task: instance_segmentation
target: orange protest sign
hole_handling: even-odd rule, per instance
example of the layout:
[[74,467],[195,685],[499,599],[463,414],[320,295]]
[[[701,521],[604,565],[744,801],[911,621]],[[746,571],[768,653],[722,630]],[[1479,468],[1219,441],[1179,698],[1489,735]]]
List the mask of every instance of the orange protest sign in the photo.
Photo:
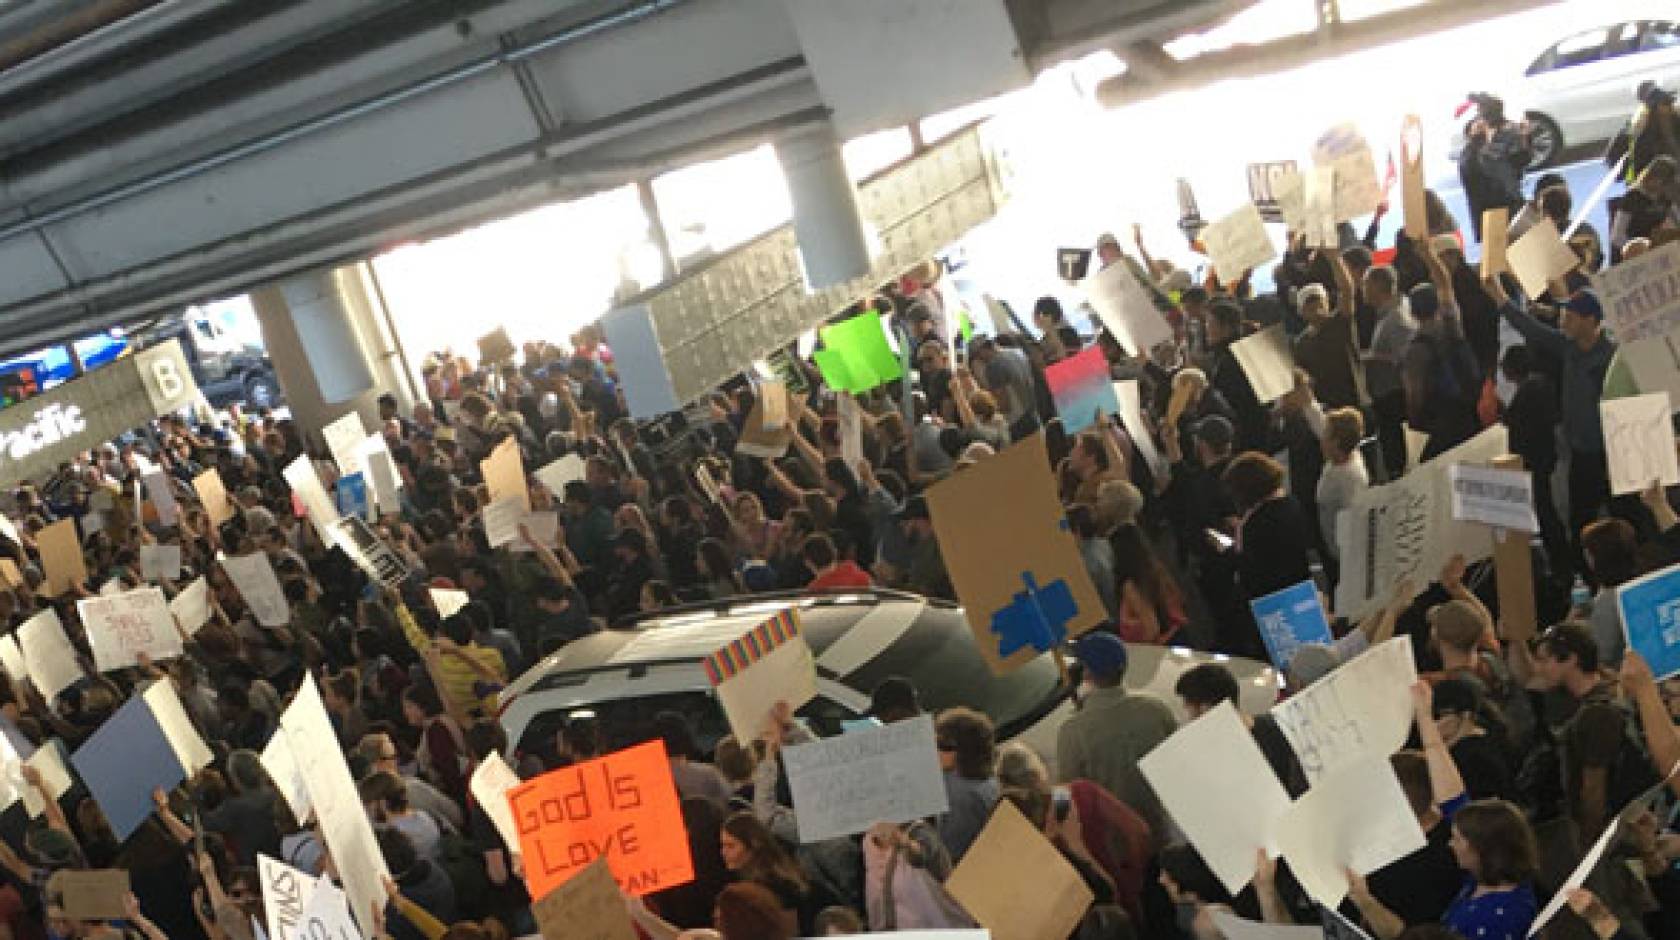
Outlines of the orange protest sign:
[[663,742],[653,741],[600,758],[549,772],[507,792],[520,843],[529,895],[540,899],[581,872],[598,857],[604,856],[622,891],[634,897],[691,882],[694,874],[679,802]]

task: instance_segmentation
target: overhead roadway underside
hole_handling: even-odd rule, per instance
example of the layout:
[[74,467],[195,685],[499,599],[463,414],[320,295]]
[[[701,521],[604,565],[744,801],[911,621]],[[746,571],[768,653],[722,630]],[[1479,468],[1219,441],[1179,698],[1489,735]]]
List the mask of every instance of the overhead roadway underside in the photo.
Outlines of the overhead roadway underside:
[[[1133,50],[1218,21],[1249,0],[539,0],[33,0],[0,7],[0,355],[57,342],[111,325],[542,204],[616,186],[830,121],[844,137],[890,126],[1023,85],[1049,64],[1105,46]],[[1436,0],[1464,20],[1527,5],[1505,0],[1465,4]],[[1215,77],[1211,61],[1198,63],[1191,81]]]

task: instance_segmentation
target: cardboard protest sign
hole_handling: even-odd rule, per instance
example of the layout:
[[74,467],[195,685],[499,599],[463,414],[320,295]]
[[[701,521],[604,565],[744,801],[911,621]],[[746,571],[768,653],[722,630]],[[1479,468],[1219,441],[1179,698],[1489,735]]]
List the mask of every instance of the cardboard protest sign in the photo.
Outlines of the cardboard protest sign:
[[994,672],[1001,674],[1021,666],[1069,637],[1080,635],[1107,616],[1067,526],[1049,463],[1043,434],[1036,434],[931,487],[925,495],[946,566],[980,650]]
[[188,776],[148,703],[141,697],[130,697],[71,757],[76,771],[104,813],[119,843],[127,839],[155,810],[151,795],[155,789],[172,790]]
[[505,327],[499,327],[478,338],[476,344],[479,351],[481,364],[489,364],[509,361],[513,359],[517,351]]
[[172,479],[165,471],[159,469],[145,473],[142,477],[147,499],[155,511],[158,524],[165,527],[172,526],[177,523],[179,512],[178,504],[173,490]]
[[526,512],[531,508],[521,452],[516,438],[509,436],[494,448],[488,457],[480,463],[480,470],[492,501],[515,499]]
[[1061,853],[1009,800],[1000,801],[982,832],[948,878],[944,887],[995,940],[1064,940],[1074,930],[1094,899],[1083,879]]
[[47,890],[61,892],[63,917],[78,920],[127,920],[126,898],[130,891],[130,877],[127,869],[64,870],[52,873]]
[[695,876],[679,802],[663,743],[656,740],[599,758],[552,771],[508,791],[508,798],[517,828],[530,896],[541,898],[580,873],[591,862],[604,855],[623,892],[636,897],[687,883]]
[[1415,115],[1407,115],[1404,121],[1401,137],[1401,163],[1400,178],[1402,189],[1403,229],[1410,238],[1420,242],[1426,240],[1430,233],[1427,215],[1423,161],[1421,120]]
[[212,525],[218,528],[234,516],[234,506],[228,495],[223,481],[217,468],[211,467],[194,477],[192,485]]
[[[62,741],[55,738],[46,742],[23,762],[41,775],[43,785],[47,792],[47,798],[58,801],[70,790],[74,782],[69,769],[69,755]],[[25,783],[18,788],[28,815],[32,818],[38,818],[45,812],[46,804],[41,794],[36,788]]]
[[351,908],[366,933],[373,933],[373,924],[368,921],[376,904],[382,907],[387,901],[382,879],[390,876],[369,820],[326,713],[313,677],[307,674],[292,703],[281,716],[279,732],[284,734],[291,754],[303,778],[322,835],[344,882]]
[[1451,488],[1453,518],[1529,533],[1538,532],[1538,524],[1533,504],[1532,477],[1527,471],[1495,468],[1460,463],[1449,466],[1448,475]]
[[1138,761],[1138,767],[1169,814],[1213,872],[1233,894],[1240,893],[1253,877],[1257,849],[1276,849],[1276,824],[1291,804],[1287,793],[1232,704],[1227,701],[1184,726]]
[[1105,353],[1099,345],[1093,344],[1078,353],[1046,367],[1045,377],[1066,433],[1075,434],[1099,422],[1103,416],[1118,414],[1119,406]]
[[324,546],[330,548],[333,544],[333,525],[339,517],[332,499],[328,495],[313,464],[306,455],[301,455],[283,470],[283,476],[291,490],[294,499],[301,502]]
[[201,575],[179,592],[169,603],[169,609],[181,630],[189,636],[194,635],[210,619],[212,612],[207,579]]
[[1246,272],[1268,263],[1277,257],[1277,251],[1256,208],[1251,204],[1247,204],[1211,224],[1202,232],[1202,241],[1221,281],[1228,284],[1237,282]]
[[67,639],[61,622],[53,608],[45,608],[18,627],[15,636],[28,669],[29,678],[43,698],[50,704],[64,690],[83,678],[84,674],[76,652]]
[[296,937],[306,910],[318,884],[317,879],[266,855],[259,853],[257,859],[265,919],[270,935],[277,940],[289,940]]
[[139,654],[145,653],[156,662],[179,657],[183,653],[181,640],[162,591],[154,586],[113,595],[77,600],[78,612],[94,656],[95,669],[104,672],[135,666]]
[[36,541],[44,576],[43,589],[48,596],[59,596],[86,582],[88,575],[74,520],[67,517],[49,525],[36,534]]
[[1482,217],[1482,254],[1478,272],[1484,278],[1492,274],[1498,274],[1509,270],[1508,253],[1508,238],[1510,230],[1509,208],[1502,206],[1484,210]]
[[903,364],[888,342],[885,323],[879,314],[871,310],[838,323],[822,327],[820,333],[824,348],[815,352],[812,357],[828,386],[836,390],[860,394],[903,377]]
[[17,590],[25,587],[25,580],[16,562],[11,557],[0,557],[0,581],[6,589]]
[[1089,269],[1093,253],[1093,249],[1083,248],[1058,248],[1057,253],[1057,264],[1058,276],[1065,281],[1074,282],[1084,279]]
[[708,656],[702,663],[737,740],[754,741],[763,730],[770,709],[780,700],[795,710],[815,697],[815,670],[812,654],[802,635],[798,609],[790,607],[778,613]]
[[635,940],[637,934],[606,858],[597,858],[570,880],[533,902],[531,908],[541,934],[547,940]]
[[558,499],[564,499],[566,485],[571,482],[585,480],[586,464],[583,458],[577,454],[567,454],[535,471],[538,480]]
[[1605,322],[1612,330],[1619,345],[1665,337],[1680,327],[1680,243],[1672,243],[1616,265],[1593,276],[1593,283],[1605,312]]
[[631,415],[634,419],[651,419],[680,409],[681,404],[676,395],[673,382],[650,310],[645,304],[613,310],[600,319],[599,323],[613,356],[615,371]]
[[361,454],[362,446],[368,434],[359,412],[352,410],[322,428],[322,436],[329,452],[342,477],[364,472]]
[[785,385],[779,381],[767,380],[759,383],[757,391],[757,402],[762,405],[764,425],[769,430],[776,430],[786,426],[788,419],[788,391]]
[[1276,840],[1292,871],[1312,899],[1329,908],[1338,907],[1348,891],[1347,869],[1364,876],[1424,847],[1426,840],[1386,755],[1367,754],[1320,779],[1288,809],[1279,822]]
[[371,580],[389,586],[398,584],[407,578],[410,572],[407,564],[391,545],[379,537],[361,516],[347,515],[335,524],[336,535],[335,540],[348,556]]
[[1339,514],[1335,529],[1342,571],[1335,597],[1336,614],[1356,621],[1386,604],[1394,586],[1403,582],[1429,583],[1454,554],[1463,554],[1468,562],[1487,557],[1494,551],[1491,530],[1483,524],[1453,520],[1451,512],[1451,490],[1446,468],[1456,463],[1489,463],[1508,452],[1508,436],[1503,425],[1495,425],[1463,444],[1433,458],[1392,483],[1370,488],[1356,496],[1353,506]]
[[172,580],[180,576],[181,564],[181,546],[174,544],[141,544],[139,551],[139,560],[142,577],[149,581]]
[[1610,475],[1611,493],[1615,495],[1638,493],[1658,483],[1665,487],[1680,484],[1680,463],[1677,458],[1669,394],[1662,392],[1600,402],[1601,423]]
[[1410,635],[1401,635],[1370,649],[1273,708],[1272,714],[1298,758],[1308,779],[1314,786],[1337,770],[1366,756],[1385,759],[1405,744],[1414,720],[1410,689],[1417,679]]
[[1334,639],[1315,584],[1311,579],[1251,601],[1250,606],[1271,660],[1280,670],[1286,670],[1297,649],[1302,645],[1312,643],[1331,644]]
[[1624,635],[1628,648],[1637,652],[1646,660],[1656,678],[1661,679],[1680,673],[1680,566],[1672,566],[1623,584],[1615,592]]
[[1289,339],[1281,323],[1231,343],[1231,350],[1249,381],[1256,395],[1262,403],[1272,403],[1294,388],[1294,359]]
[[786,453],[796,432],[793,427],[787,426],[774,430],[767,427],[762,402],[755,402],[743,425],[736,449],[739,453],[770,460],[778,459]]
[[260,551],[244,556],[226,556],[220,559],[220,564],[254,616],[261,625],[269,627],[285,626],[290,620],[289,606],[267,555]]
[[1373,214],[1383,199],[1383,188],[1378,179],[1373,154],[1367,141],[1353,123],[1343,123],[1330,128],[1315,142],[1312,152],[1314,167],[1335,169],[1334,221],[1340,223]]
[[807,844],[862,832],[877,822],[905,822],[945,812],[949,806],[941,772],[932,718],[924,716],[782,749],[782,754],[797,817],[800,842]]
[[520,851],[519,834],[507,794],[521,783],[520,779],[498,752],[492,751],[476,767],[469,781],[469,787],[474,799],[487,815],[509,849],[516,854]]
[[260,762],[296,819],[302,822],[307,821],[311,812],[307,783],[292,753],[285,734],[278,729],[270,738],[260,755]]
[[1542,218],[1506,249],[1507,263],[1527,296],[1534,297],[1545,291],[1551,281],[1561,278],[1579,264],[1579,259],[1561,238],[1555,225],[1549,218]]

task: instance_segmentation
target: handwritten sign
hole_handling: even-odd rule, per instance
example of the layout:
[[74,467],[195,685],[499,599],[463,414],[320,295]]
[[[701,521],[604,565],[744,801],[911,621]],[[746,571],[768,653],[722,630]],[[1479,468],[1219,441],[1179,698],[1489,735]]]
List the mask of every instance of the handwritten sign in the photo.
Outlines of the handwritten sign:
[[1604,309],[1606,324],[1611,327],[1619,345],[1665,337],[1680,326],[1680,243],[1672,243],[1616,265],[1594,276],[1593,283]]
[[1234,894],[1241,892],[1253,877],[1257,849],[1275,849],[1277,822],[1290,806],[1289,797],[1233,705],[1227,701],[1184,726],[1138,761],[1138,767],[1170,815],[1216,876]]
[[797,608],[788,608],[760,624],[707,657],[703,665],[737,740],[752,741],[760,734],[771,708],[779,701],[785,701],[790,708],[797,709],[816,696],[815,669],[812,653],[802,634]]
[[1527,471],[1493,468],[1461,463],[1452,465],[1447,469],[1452,493],[1452,514],[1454,519],[1476,522],[1526,533],[1538,532],[1538,524],[1533,504],[1532,477]]
[[260,755],[260,762],[296,819],[301,823],[309,819],[311,811],[307,784],[293,756],[285,734],[276,730]]
[[1670,398],[1666,391],[1600,402],[1601,422],[1613,496],[1642,492],[1657,482],[1666,487],[1680,484],[1680,463],[1677,459]]
[[322,428],[322,436],[341,476],[348,476],[362,472],[361,445],[368,435],[359,412],[352,410]]
[[695,876],[679,804],[663,742],[652,741],[605,757],[558,769],[526,782],[507,792],[521,846],[528,890],[539,899],[580,873],[589,863],[604,855],[623,892],[635,897],[687,883]]
[[566,484],[575,481],[582,481],[585,477],[586,465],[584,459],[576,454],[567,454],[537,470],[534,475],[542,482],[556,498],[564,498]]
[[1250,203],[1209,225],[1202,233],[1202,241],[1221,281],[1232,284],[1242,277],[1245,272],[1258,268],[1276,258],[1277,253],[1258,210]]
[[1336,249],[1340,243],[1336,215],[1336,169],[1332,166],[1315,167],[1304,176],[1302,188],[1302,229],[1306,237],[1306,246],[1313,248]]
[[63,691],[84,677],[76,652],[67,639],[61,622],[53,609],[46,608],[23,623],[16,632],[17,641],[28,670],[29,677],[42,697],[50,704]]
[[189,636],[193,635],[207,623],[212,614],[207,578],[200,576],[179,592],[169,603],[169,608],[181,630]]
[[1347,869],[1364,876],[1424,847],[1426,840],[1387,757],[1367,754],[1314,782],[1310,790],[1290,806],[1277,825],[1278,845],[1296,877],[1312,899],[1329,908],[1338,907],[1348,891]]
[[572,879],[532,903],[532,913],[545,940],[633,940],[637,935],[606,858],[597,858]]
[[877,821],[904,822],[945,812],[949,806],[939,765],[933,720],[925,716],[787,748],[782,751],[796,813],[801,843],[811,843],[865,831]]
[[1315,142],[1312,153],[1315,168],[1334,169],[1333,222],[1348,221],[1374,213],[1383,199],[1383,189],[1378,180],[1373,156],[1368,142],[1353,123],[1342,123],[1331,128]]
[[1313,785],[1338,769],[1369,755],[1385,759],[1405,744],[1414,718],[1410,690],[1417,678],[1409,634],[1403,635],[1367,651],[1272,709],[1272,713]]
[[480,463],[481,474],[488,489],[492,502],[511,499],[517,501],[524,511],[529,512],[531,507],[521,452],[516,438],[509,436],[494,448],[488,457]]
[[1334,639],[1315,584],[1308,580],[1250,602],[1254,617],[1272,662],[1280,669],[1286,670],[1298,647],[1310,643],[1331,644]]
[[1073,932],[1094,898],[1080,875],[1053,844],[1008,800],[1001,800],[984,829],[946,881],[946,889],[978,923],[988,929],[995,940],[1064,940]]
[[284,863],[259,853],[257,858],[265,920],[268,926],[269,935],[277,940],[288,940],[295,937],[302,924],[304,914],[315,891],[317,880]]
[[[1175,338],[1172,328],[1155,304],[1151,296],[1127,263],[1119,262],[1102,269],[1082,282],[1082,287],[1087,299],[1104,327],[1123,346],[1135,355],[1144,355],[1163,342],[1171,342]],[[1007,314],[1003,313],[1006,321],[1000,333],[1007,329]]]
[[[300,940],[360,940],[361,934],[351,916],[347,894],[334,884],[329,876],[323,875],[319,880],[300,918],[296,936]],[[356,919],[369,918],[373,915],[371,909]],[[375,903],[383,904],[382,899]]]
[[38,789],[20,780],[17,785],[27,812],[31,818],[39,818],[46,810],[46,799],[59,800],[73,787],[73,779],[68,768],[68,756],[63,742],[58,739],[53,739],[46,742],[22,762],[40,773],[47,795],[45,799]]
[[285,626],[290,620],[289,606],[267,555],[260,551],[249,555],[224,557],[219,562],[261,626]]
[[77,601],[78,612],[93,651],[96,669],[103,672],[130,667],[136,664],[138,655],[143,653],[158,661],[179,657],[182,653],[182,645],[163,592],[154,586],[121,593]]
[[1672,566],[1623,584],[1615,592],[1624,634],[1628,647],[1636,651],[1646,660],[1655,676],[1660,680],[1680,673],[1680,566]]

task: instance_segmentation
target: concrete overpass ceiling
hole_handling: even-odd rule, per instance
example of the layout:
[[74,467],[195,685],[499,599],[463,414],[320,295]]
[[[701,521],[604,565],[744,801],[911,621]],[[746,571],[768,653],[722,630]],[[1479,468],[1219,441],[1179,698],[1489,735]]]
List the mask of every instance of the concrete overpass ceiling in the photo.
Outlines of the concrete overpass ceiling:
[[891,127],[1025,84],[1046,66],[1099,48],[1166,39],[1220,20],[1252,0],[516,0],[37,0],[0,2],[0,53],[35,35],[29,54],[0,59],[0,354],[80,335],[108,324],[239,290],[304,268],[360,258],[403,240],[428,237],[530,207],[631,182],[702,159],[739,151],[831,119],[844,138]]

